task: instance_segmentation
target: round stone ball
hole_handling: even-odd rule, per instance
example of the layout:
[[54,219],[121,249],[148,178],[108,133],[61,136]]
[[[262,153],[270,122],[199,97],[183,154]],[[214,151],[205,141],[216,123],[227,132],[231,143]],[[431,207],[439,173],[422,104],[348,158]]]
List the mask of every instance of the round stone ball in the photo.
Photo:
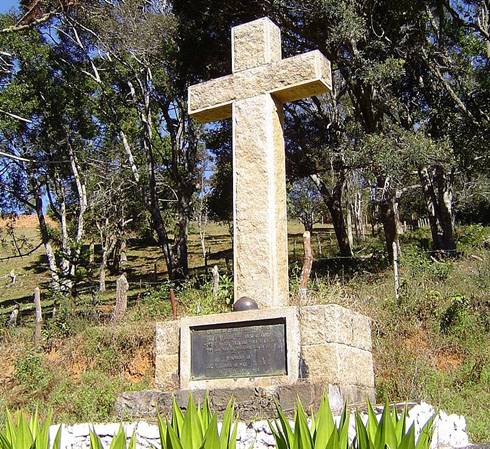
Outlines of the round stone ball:
[[243,296],[243,297],[239,298],[233,305],[233,311],[237,311],[254,310],[258,309],[258,305],[257,305],[256,301],[251,298]]

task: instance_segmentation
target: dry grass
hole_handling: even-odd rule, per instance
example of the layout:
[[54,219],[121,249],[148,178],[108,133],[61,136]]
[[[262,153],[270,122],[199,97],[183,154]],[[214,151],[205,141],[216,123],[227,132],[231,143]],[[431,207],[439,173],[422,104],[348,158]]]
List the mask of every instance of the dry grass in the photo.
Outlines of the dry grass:
[[[19,304],[23,312],[27,314],[33,311],[32,294],[35,287],[39,286],[43,292],[49,290],[50,278],[42,246],[26,257],[14,257],[17,253],[7,238],[6,243],[0,247],[0,314],[9,314],[15,305]],[[132,239],[128,247],[128,264],[124,267],[127,272],[130,285],[130,295],[136,296],[148,289],[160,285],[166,278],[166,267],[161,250],[157,245],[143,244]],[[221,273],[231,275],[232,263],[232,243],[227,225],[216,223],[209,223],[206,229],[205,245],[208,253],[208,266],[219,265]],[[23,253],[30,251],[40,243],[36,216],[21,216],[16,222],[16,234],[18,239],[26,242]],[[201,250],[201,245],[195,225],[191,223],[191,233],[189,239],[189,264],[192,274],[197,276],[206,273],[206,265]],[[314,252],[317,256],[336,253],[335,243],[331,227],[318,225],[312,243]],[[288,222],[290,262],[300,263],[302,255],[302,239],[303,227],[299,222]],[[93,272],[86,274],[77,291],[82,297],[93,289],[98,289],[97,268],[98,261],[96,257]],[[107,279],[107,292],[99,295],[100,302],[112,302],[114,294],[117,274],[108,272]],[[17,283],[11,286],[9,274],[12,268],[17,276]],[[7,224],[7,220],[0,220],[0,232]]]

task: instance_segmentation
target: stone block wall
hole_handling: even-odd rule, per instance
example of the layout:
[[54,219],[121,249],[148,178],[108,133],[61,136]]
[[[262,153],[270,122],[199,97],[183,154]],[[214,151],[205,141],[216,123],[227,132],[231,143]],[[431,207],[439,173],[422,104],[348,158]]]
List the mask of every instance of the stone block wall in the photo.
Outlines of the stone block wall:
[[335,385],[339,387],[343,397],[348,403],[355,403],[362,402],[367,398],[374,400],[375,395],[371,335],[371,320],[367,317],[335,304],[309,306],[298,308],[301,338],[301,346],[300,377],[314,383]]
[[180,340],[179,321],[168,321],[157,323],[156,327],[155,352],[156,356],[155,363],[155,384],[156,388],[166,391],[173,391],[179,389],[179,350]]

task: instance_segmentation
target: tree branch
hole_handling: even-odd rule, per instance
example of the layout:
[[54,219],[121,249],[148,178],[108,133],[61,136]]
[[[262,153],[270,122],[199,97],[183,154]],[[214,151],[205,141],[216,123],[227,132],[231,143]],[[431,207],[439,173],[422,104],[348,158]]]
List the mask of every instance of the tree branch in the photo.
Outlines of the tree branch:
[[32,123],[32,120],[24,118],[18,115],[0,109],[0,113],[4,114],[10,117],[26,123]]
[[33,20],[28,23],[20,25],[20,24],[13,25],[0,30],[0,34],[4,34],[12,32],[16,32],[31,28],[37,25],[47,22],[51,18],[59,14],[59,10],[54,10],[56,11],[51,11],[38,18]]
[[40,242],[36,247],[26,253],[21,254],[20,251],[18,255],[16,255],[0,258],[0,261],[9,260],[15,258],[21,258],[27,256],[31,254],[41,247],[43,244],[43,242]]

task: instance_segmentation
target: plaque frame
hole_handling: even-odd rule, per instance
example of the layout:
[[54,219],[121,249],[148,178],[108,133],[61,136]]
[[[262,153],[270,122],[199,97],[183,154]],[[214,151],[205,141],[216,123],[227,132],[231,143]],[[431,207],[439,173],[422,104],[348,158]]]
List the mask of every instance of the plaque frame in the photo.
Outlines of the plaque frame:
[[[180,348],[179,353],[180,388],[184,390],[206,390],[224,388],[235,388],[260,386],[265,387],[296,383],[299,375],[300,344],[299,323],[296,307],[284,307],[273,309],[253,310],[194,317],[183,318],[180,323]],[[231,328],[235,323],[237,327],[245,325],[260,325],[260,321],[265,323],[282,320],[285,324],[286,374],[249,377],[193,379],[191,371],[191,334],[192,330],[201,327],[209,328],[226,326]]]

